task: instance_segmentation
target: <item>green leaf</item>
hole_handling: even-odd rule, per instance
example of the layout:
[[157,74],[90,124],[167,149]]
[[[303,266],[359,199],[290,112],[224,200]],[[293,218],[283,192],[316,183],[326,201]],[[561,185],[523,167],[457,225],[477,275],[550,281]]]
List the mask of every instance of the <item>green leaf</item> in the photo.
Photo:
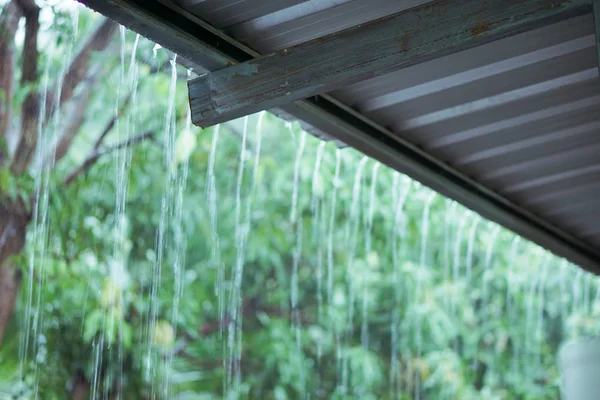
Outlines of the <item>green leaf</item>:
[[112,315],[109,315],[103,326],[104,336],[105,334],[105,339],[107,343],[112,344],[116,343],[117,335],[119,326],[119,322],[117,316],[113,313],[109,313]]
[[104,313],[102,310],[97,309],[92,312],[85,318],[83,335],[83,339],[85,343],[90,343],[99,330],[101,330]]
[[[0,153],[5,154],[5,155],[8,154],[8,147],[5,138],[2,136],[0,136]],[[4,93],[2,89],[0,87],[0,104],[2,104],[2,99],[3,93]]]
[[123,323],[120,330],[121,340],[125,349],[130,349],[132,345],[133,335],[133,329],[131,325],[127,323]]
[[[7,167],[3,167],[5,168],[0,168],[0,192],[7,192],[9,191],[12,184],[12,176],[9,168]],[[2,141],[1,137],[0,141]]]

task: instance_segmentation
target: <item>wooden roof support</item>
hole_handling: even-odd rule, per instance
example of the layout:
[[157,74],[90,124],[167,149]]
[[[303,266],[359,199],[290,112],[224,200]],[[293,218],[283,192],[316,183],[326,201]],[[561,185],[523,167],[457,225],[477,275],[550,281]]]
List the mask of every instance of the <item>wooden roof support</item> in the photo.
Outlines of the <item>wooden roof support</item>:
[[190,82],[189,89],[193,123],[205,127],[323,93],[367,79],[526,31],[592,12],[591,0],[451,0],[439,0],[346,30],[249,61],[206,74]]

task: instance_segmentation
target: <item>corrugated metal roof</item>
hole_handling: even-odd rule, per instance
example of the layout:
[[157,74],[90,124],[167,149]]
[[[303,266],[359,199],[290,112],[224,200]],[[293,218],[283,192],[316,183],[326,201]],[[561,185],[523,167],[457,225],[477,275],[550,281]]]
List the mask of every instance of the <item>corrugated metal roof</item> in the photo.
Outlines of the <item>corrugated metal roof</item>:
[[[592,15],[572,19],[404,69],[332,92],[333,96],[504,196],[595,246],[600,246],[600,218],[591,217],[600,195],[600,85]],[[288,47],[382,17],[427,2],[422,0],[240,0],[181,0],[181,6],[240,41],[263,53]]]

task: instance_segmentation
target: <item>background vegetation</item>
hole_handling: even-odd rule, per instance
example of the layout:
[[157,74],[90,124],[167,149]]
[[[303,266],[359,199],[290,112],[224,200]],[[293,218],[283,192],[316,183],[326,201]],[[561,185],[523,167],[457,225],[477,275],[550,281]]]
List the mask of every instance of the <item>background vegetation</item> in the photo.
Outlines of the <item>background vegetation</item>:
[[1,1],[0,28],[0,224],[0,398],[85,399],[209,399],[227,397],[266,399],[552,399],[558,396],[557,348],[569,339],[598,332],[597,281],[593,277],[355,151],[322,142],[269,114],[256,115],[204,131],[189,125],[185,82],[189,74],[170,53],[70,2]]

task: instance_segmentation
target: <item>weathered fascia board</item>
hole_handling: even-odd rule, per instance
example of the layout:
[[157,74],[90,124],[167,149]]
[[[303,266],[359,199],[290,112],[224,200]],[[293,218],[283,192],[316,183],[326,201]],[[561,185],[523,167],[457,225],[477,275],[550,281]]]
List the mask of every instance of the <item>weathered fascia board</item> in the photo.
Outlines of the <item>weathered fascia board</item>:
[[323,93],[407,67],[570,18],[592,12],[591,0],[440,0],[423,5],[321,38],[200,76],[188,84],[193,123],[205,127]]

